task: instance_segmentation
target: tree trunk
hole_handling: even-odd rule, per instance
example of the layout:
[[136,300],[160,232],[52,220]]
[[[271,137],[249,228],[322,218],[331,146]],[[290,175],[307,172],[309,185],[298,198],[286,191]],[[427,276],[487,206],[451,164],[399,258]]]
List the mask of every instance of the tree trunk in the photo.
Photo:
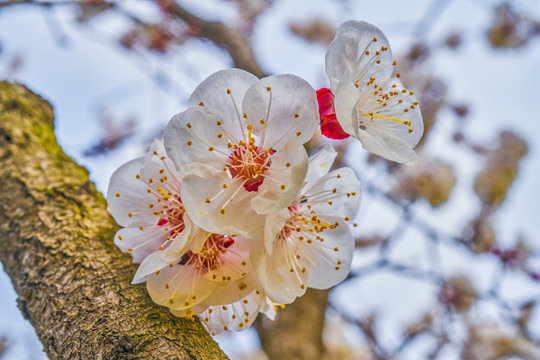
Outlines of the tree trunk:
[[287,305],[285,309],[279,310],[276,318],[273,322],[260,315],[256,326],[261,340],[261,344],[263,349],[271,360],[318,360],[323,358],[324,350],[322,336],[323,331],[325,310],[328,302],[328,291],[309,289],[303,297],[296,299],[294,303]]
[[18,294],[18,305],[24,316],[34,326],[48,356],[55,359],[227,359],[198,321],[175,318],[167,309],[154,304],[148,296],[144,285],[131,285],[130,281],[136,269],[129,255],[120,252],[113,243],[113,237],[118,227],[107,211],[106,202],[88,179],[88,173],[64,154],[56,142],[53,130],[53,113],[49,104],[23,87],[2,82],[0,86],[0,259]]

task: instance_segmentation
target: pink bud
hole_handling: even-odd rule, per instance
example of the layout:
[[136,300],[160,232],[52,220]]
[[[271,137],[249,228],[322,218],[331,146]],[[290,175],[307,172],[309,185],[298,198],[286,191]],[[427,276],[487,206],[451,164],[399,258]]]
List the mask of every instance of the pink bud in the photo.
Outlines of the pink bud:
[[343,131],[343,130],[336,118],[334,106],[334,95],[329,88],[322,88],[316,91],[317,97],[321,122],[321,131],[323,135],[329,138],[338,140],[348,138],[350,135]]

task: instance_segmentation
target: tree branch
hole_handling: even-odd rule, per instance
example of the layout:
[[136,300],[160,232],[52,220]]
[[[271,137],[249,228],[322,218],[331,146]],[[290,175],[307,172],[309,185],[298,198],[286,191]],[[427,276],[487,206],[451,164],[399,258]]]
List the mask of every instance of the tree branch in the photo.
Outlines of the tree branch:
[[268,356],[270,360],[292,359],[297,360],[315,360],[323,358],[324,350],[322,335],[324,324],[324,316],[328,301],[328,291],[308,289],[305,295],[297,299],[283,310],[279,310],[275,320],[271,321],[261,316],[257,320],[256,327],[260,337],[262,347]]
[[[171,1],[168,5],[168,13],[173,16],[185,22],[191,29],[193,36],[207,39],[211,41],[216,45],[225,49],[231,57],[235,67],[249,72],[260,78],[267,76],[255,59],[249,40],[240,34],[234,29],[230,28],[219,22],[205,20],[192,14],[174,1]],[[10,0],[0,3],[0,9],[5,7],[17,5],[29,5],[38,6],[46,8],[65,5],[71,6],[77,3],[70,0],[60,1]],[[124,10],[115,2],[104,1],[101,5],[119,11],[122,15],[137,23],[144,23],[141,20]]]
[[118,227],[106,210],[106,202],[88,179],[87,171],[68,158],[57,144],[53,132],[53,114],[49,104],[23,87],[2,82],[0,86],[0,260],[11,279],[18,295],[18,304],[24,316],[33,324],[49,358],[72,359],[227,359],[216,344],[197,321],[175,318],[167,310],[152,303],[143,285],[131,285],[130,281],[136,268],[128,255],[120,252],[113,244],[113,236]]
[[254,57],[249,41],[234,30],[218,22],[214,22],[206,21],[192,14],[179,5],[175,2],[173,2],[170,10],[170,14],[184,21],[193,29],[197,31],[196,35],[202,38],[207,38],[217,45],[225,48],[233,60],[235,67],[249,72],[260,78],[267,76],[260,67]]

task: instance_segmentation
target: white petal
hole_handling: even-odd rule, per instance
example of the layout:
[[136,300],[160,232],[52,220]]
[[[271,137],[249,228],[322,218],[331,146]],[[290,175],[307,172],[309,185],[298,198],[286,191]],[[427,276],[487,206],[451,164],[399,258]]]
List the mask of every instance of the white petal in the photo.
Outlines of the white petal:
[[302,189],[302,193],[305,203],[311,205],[317,214],[321,214],[350,219],[354,219],[360,205],[361,197],[361,184],[354,173],[351,168],[340,168],[329,173],[317,180],[311,182]]
[[210,281],[204,278],[204,274],[193,265],[181,265],[177,263],[172,263],[172,267],[168,266],[162,269],[159,274],[147,280],[147,289],[153,301],[160,305],[166,306],[174,310],[181,310],[195,305],[205,300],[220,283]]
[[[271,147],[278,149],[282,147],[289,134],[297,134],[301,143],[305,143],[312,138],[319,124],[318,104],[315,91],[304,79],[291,75],[276,75],[262,79],[253,85],[247,92],[242,104],[243,109],[254,127],[254,133],[260,137],[265,149]],[[264,125],[260,122],[264,118]]]
[[163,252],[162,256],[164,261],[169,262],[174,261],[182,256],[190,245],[193,238],[194,227],[188,216],[184,213],[184,230],[175,236],[169,232],[167,235],[172,239],[169,245]]
[[[144,165],[141,168],[140,173],[141,177],[140,182],[142,182],[146,185],[146,189],[151,188],[154,190],[159,186],[173,193],[179,193],[182,175],[176,169],[175,165],[167,155],[164,146],[163,141],[155,141],[152,145],[145,159]],[[159,204],[155,202],[153,204],[159,208]]]
[[[358,125],[355,129],[355,136],[362,142],[364,149],[391,160],[401,162],[412,162],[417,158],[412,150],[423,135],[423,121],[420,109],[411,92],[404,88],[398,78],[392,78],[380,84],[377,90],[380,94],[394,94],[383,102],[384,106],[379,102],[377,97],[371,95],[375,89],[371,86],[361,93],[357,106],[352,112]],[[390,120],[378,117],[384,117],[394,119]],[[410,125],[402,123],[408,121]]]
[[258,277],[260,283],[268,298],[273,301],[280,304],[287,304],[293,302],[295,298],[303,295],[306,291],[307,277],[307,273],[302,271],[301,267],[295,260],[285,241],[276,241],[271,255],[268,254],[264,246],[254,242],[251,253],[253,267]]
[[151,144],[147,154],[145,158],[145,162],[150,162],[155,161],[156,156],[160,157],[164,155],[166,155],[164,144],[162,139],[158,140],[156,140]]
[[239,331],[246,330],[253,322],[257,316],[264,300],[263,296],[255,291],[244,298],[231,304],[218,306],[210,306],[207,311],[203,312],[199,317],[201,321],[212,335],[216,335],[227,330]]
[[205,304],[212,306],[231,304],[244,298],[254,291],[259,284],[254,274],[250,273],[244,278],[223,284],[214,290],[210,296],[205,300]]
[[241,181],[230,179],[226,171],[218,171],[210,167],[199,164],[192,172],[197,175],[189,175],[185,176],[181,193],[183,203],[192,221],[202,228],[210,232],[230,235],[241,234],[247,237],[254,237],[263,232],[264,224],[264,217],[255,213],[249,204],[250,199],[257,193],[245,191]]
[[224,120],[218,115],[210,112],[204,109],[192,108],[174,116],[168,124],[164,132],[164,142],[167,153],[172,159],[178,168],[196,162],[203,163],[221,170],[230,152],[227,146],[228,141],[227,135],[223,136],[223,127],[216,124]]
[[[157,213],[163,210],[167,211],[165,205],[171,210],[171,206],[181,207],[177,200],[180,187],[180,175],[175,169],[171,161],[166,157],[162,141],[156,141],[152,144],[149,154],[145,157],[134,160],[120,167],[112,176],[108,192],[109,207],[113,215],[118,218],[122,225],[128,225],[128,227],[119,231],[115,237],[115,242],[120,249],[131,253],[135,262],[140,262],[148,255],[156,251],[161,247],[167,248],[168,244],[167,238],[173,229],[183,230],[182,218],[166,219],[175,223],[173,225],[157,226],[164,216]],[[163,199],[166,197],[172,198],[172,200]]]
[[153,276],[155,275],[156,271],[160,270],[169,265],[169,261],[163,261],[163,251],[157,251],[144,258],[137,270],[131,284],[138,284],[147,281],[150,275]]
[[[358,120],[369,120],[369,113],[371,112],[377,115],[395,118],[400,120],[411,121],[411,126],[405,126],[405,131],[400,131],[404,126],[396,126],[393,132],[398,136],[402,137],[409,146],[413,147],[417,144],[421,137],[423,132],[423,124],[421,112],[412,92],[406,89],[398,78],[394,77],[380,83],[378,89],[371,86],[361,93],[357,106],[356,113],[363,115],[365,119]],[[388,100],[384,102],[387,106],[382,106],[381,102],[377,101],[377,98],[370,95],[371,90],[377,91],[381,94],[388,94],[393,91],[393,96],[388,97]],[[395,121],[392,123],[387,120],[378,119],[384,123],[396,125]]]
[[155,217],[152,212],[155,211],[148,208],[148,205],[155,201],[155,196],[146,192],[148,186],[140,179],[136,178],[145,162],[145,158],[143,157],[131,161],[123,165],[115,171],[111,177],[107,194],[107,199],[109,211],[118,223],[122,226],[128,226],[130,223],[143,221],[152,222]]
[[376,79],[383,80],[390,77],[393,72],[393,60],[389,44],[387,39],[380,29],[368,23],[359,21],[348,21],[341,25],[337,32],[336,37],[329,46],[326,55],[326,71],[331,83],[331,87],[334,93],[340,81],[347,77],[352,79],[353,83],[357,81],[360,88],[363,88],[369,81],[371,77]]
[[338,226],[334,228],[328,228],[319,234],[319,240],[312,236],[312,242],[303,241],[299,245],[298,254],[301,256],[299,261],[306,269],[308,276],[308,280],[307,285],[312,288],[319,289],[326,289],[337,284],[346,278],[349,272],[354,250],[354,239],[347,224],[337,217],[319,215],[320,220],[330,223],[338,223]]
[[380,83],[374,83],[368,86],[364,90],[360,91],[353,86],[349,80],[345,80],[340,83],[335,98],[335,104],[336,116],[344,131],[357,138],[366,150],[392,161],[410,163],[416,161],[416,155],[413,149],[420,139],[423,133],[423,121],[419,106],[409,91],[405,89],[399,79],[392,78]]
[[205,311],[208,307],[208,305],[204,303],[199,303],[189,308],[178,310],[176,310],[170,309],[170,312],[174,315],[178,317],[191,317],[195,315],[198,315]]
[[331,145],[327,145],[317,153],[309,157],[308,162],[308,168],[305,179],[306,184],[304,187],[310,188],[309,187],[308,183],[319,179],[323,176],[327,174],[331,167],[337,155],[337,153]]
[[270,256],[272,254],[274,243],[277,235],[282,231],[284,226],[286,222],[290,217],[290,213],[287,207],[277,212],[268,214],[267,213],[266,218],[264,232],[264,242],[266,250]]
[[151,224],[138,222],[131,224],[131,226],[121,229],[116,233],[114,241],[117,246],[124,252],[128,252],[132,255],[134,263],[139,263],[147,256],[152,253],[158,251],[159,247],[165,245],[167,242],[166,238],[169,234],[162,229],[164,228]]
[[340,125],[345,132],[352,136],[356,136],[356,130],[359,126],[357,122],[357,118],[354,112],[359,99],[359,90],[354,85],[351,79],[346,78],[341,81],[340,82],[335,92],[334,104],[336,117]]
[[251,243],[251,240],[239,236],[234,237],[234,243],[227,248],[222,250],[222,253],[216,258],[219,264],[215,267],[210,268],[208,272],[205,276],[208,280],[220,282],[228,282],[237,280],[246,277],[251,270],[251,263],[249,257],[249,247]]
[[188,247],[190,251],[194,252],[192,253],[197,253],[201,252],[208,237],[212,235],[212,233],[205,230],[201,228],[196,225],[192,224],[193,227]]
[[399,163],[406,163],[413,166],[417,160],[417,155],[413,149],[401,139],[386,131],[382,131],[377,129],[370,129],[370,131],[359,131],[358,137],[361,142],[363,147],[367,150],[388,160],[395,161]]
[[261,307],[260,312],[264,314],[267,318],[273,321],[274,321],[277,314],[277,304],[266,298]]
[[263,214],[278,211],[290,205],[297,195],[303,183],[306,174],[308,161],[305,149],[296,137],[289,137],[288,141],[271,157],[272,163],[270,167],[265,173],[265,179],[258,191],[258,195],[251,200],[251,205],[256,213]]
[[173,163],[167,158],[161,141],[155,141],[147,156],[129,162],[120,167],[112,176],[107,195],[109,207],[111,212],[121,225],[126,226],[136,222],[145,225],[149,224],[154,225],[160,221],[160,216],[156,215],[166,205],[172,205],[167,201],[159,202],[158,198],[163,197],[159,190],[172,194],[173,198],[177,198],[180,188],[181,175],[176,171]]
[[[203,107],[199,104],[204,103],[204,108],[215,114],[219,114],[227,124],[227,129],[239,140],[242,133],[238,121],[243,114],[241,111],[242,101],[248,88],[257,82],[258,78],[252,74],[239,69],[229,69],[219,71],[211,75],[200,84],[195,90],[191,96],[189,102],[189,107]],[[230,94],[226,91],[230,89]]]
[[337,86],[343,77],[352,74],[354,66],[356,65],[358,57],[358,45],[360,37],[359,32],[354,29],[340,27],[334,40],[329,45],[325,57],[326,71],[331,84],[331,89],[335,92]]

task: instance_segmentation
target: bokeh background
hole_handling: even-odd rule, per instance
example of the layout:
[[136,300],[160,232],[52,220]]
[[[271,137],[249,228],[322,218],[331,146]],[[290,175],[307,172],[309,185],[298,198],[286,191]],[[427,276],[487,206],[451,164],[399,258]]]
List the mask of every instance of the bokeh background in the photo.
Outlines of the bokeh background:
[[[415,92],[423,112],[427,131],[418,149],[420,160],[416,167],[396,165],[368,155],[353,139],[341,142],[318,138],[309,144],[312,152],[328,142],[341,151],[340,164],[353,167],[364,184],[363,201],[356,222],[357,249],[350,278],[330,292],[324,336],[327,359],[540,359],[540,148],[539,115],[540,92],[540,2],[536,0],[390,0],[377,2],[364,0],[176,0],[176,4],[206,22],[220,22],[250,43],[255,60],[265,74],[289,73],[304,77],[315,89],[328,86],[324,65],[325,50],[339,24],[350,19],[367,21],[381,28],[389,38],[404,84]],[[231,50],[201,36],[201,24],[183,21],[170,12],[174,0],[72,1],[0,0],[0,79],[24,84],[54,104],[56,135],[65,152],[88,169],[99,190],[105,193],[111,173],[123,163],[145,153],[149,143],[159,136],[171,116],[184,110],[189,96],[199,82],[218,69],[234,67]],[[16,296],[5,273],[0,273],[0,359],[45,359],[37,337],[16,306]],[[264,359],[255,329],[242,333],[220,335],[217,339],[231,359]]]

